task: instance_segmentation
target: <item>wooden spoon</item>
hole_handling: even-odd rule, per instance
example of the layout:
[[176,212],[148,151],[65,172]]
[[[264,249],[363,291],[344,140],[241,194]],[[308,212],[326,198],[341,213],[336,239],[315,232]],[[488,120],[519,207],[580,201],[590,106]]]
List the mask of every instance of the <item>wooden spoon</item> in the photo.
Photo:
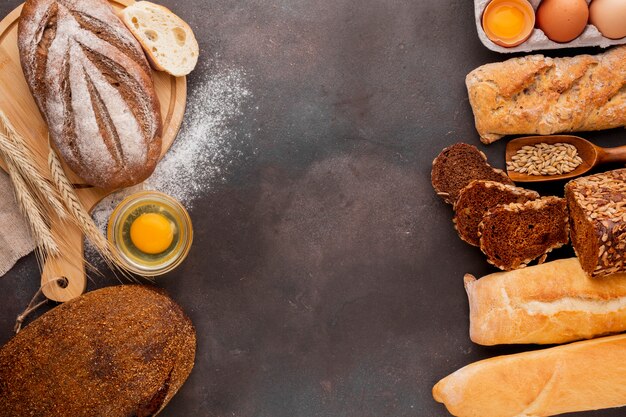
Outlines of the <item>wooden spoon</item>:
[[518,150],[525,146],[533,146],[542,143],[552,144],[559,143],[569,143],[577,148],[578,154],[583,162],[574,170],[568,173],[559,175],[529,175],[507,170],[509,177],[515,182],[542,182],[568,179],[577,177],[583,175],[595,167],[601,164],[612,163],[626,163],[626,146],[622,146],[613,148],[604,148],[597,146],[586,140],[580,137],[571,135],[553,135],[549,136],[538,136],[522,137],[509,141],[506,147],[506,159],[507,167]]

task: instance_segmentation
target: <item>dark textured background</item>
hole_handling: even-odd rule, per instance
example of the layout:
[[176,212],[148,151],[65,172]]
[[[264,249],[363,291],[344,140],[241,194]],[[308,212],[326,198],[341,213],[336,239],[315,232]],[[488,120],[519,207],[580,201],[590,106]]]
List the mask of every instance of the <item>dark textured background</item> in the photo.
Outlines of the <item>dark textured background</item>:
[[[461,140],[479,145],[464,85],[465,74],[479,65],[506,58],[485,49],[476,37],[471,0],[213,0],[162,1],[192,25],[202,47],[203,72],[222,65],[245,68],[252,97],[232,126],[243,154],[227,173],[225,182],[214,186],[191,210],[197,236],[190,257],[176,272],[158,281],[190,315],[198,331],[197,363],[189,380],[162,416],[350,417],[389,416],[447,416],[443,407],[432,400],[430,390],[436,381],[458,368],[479,359],[528,348],[485,348],[472,344],[468,337],[467,303],[461,280],[466,271],[479,275],[493,272],[477,249],[460,242],[452,228],[450,208],[436,198],[429,183],[431,161],[443,147]],[[0,279],[0,344],[9,339],[15,318],[37,289],[38,273],[33,255],[19,262],[12,272]],[[482,147],[494,165],[502,167],[505,141]],[[585,134],[601,145],[618,145],[622,131]],[[584,414],[591,417],[624,416],[624,409]],[[1,0],[0,16],[18,5],[18,0]],[[189,89],[197,85],[201,75],[199,71],[189,76]],[[539,191],[559,193],[562,183]],[[97,279],[88,289],[114,283]],[[554,257],[570,254],[561,250]]]

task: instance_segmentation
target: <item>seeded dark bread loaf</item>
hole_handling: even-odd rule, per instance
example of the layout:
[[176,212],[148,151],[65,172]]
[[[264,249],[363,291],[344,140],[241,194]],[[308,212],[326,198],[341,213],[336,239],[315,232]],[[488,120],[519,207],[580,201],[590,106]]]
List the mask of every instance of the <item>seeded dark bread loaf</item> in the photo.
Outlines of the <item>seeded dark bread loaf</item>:
[[524,267],[533,260],[569,242],[568,229],[568,217],[566,200],[555,197],[545,197],[524,203],[514,203],[496,206],[487,212],[479,226],[480,244],[480,249],[487,257],[488,262],[503,270],[511,270]]
[[514,185],[511,179],[501,170],[492,168],[487,162],[487,158],[485,154],[477,149],[475,146],[463,143],[458,143],[444,149],[434,160],[432,164],[431,178],[432,184],[437,194],[443,198],[446,203],[454,204],[461,190],[473,180],[488,180],[500,182],[506,184]]
[[570,212],[571,239],[576,253],[580,260],[583,269],[590,277],[597,277],[626,271],[626,168],[580,178],[570,181],[564,189]]
[[161,151],[161,118],[159,104],[155,91],[150,68],[140,45],[116,15],[106,0],[26,0],[19,22],[18,43],[23,71],[35,99],[47,123],[54,144],[69,167],[89,184],[109,189],[133,185],[144,180],[153,172]]
[[471,245],[478,246],[480,241],[478,231],[478,227],[484,216],[490,209],[498,205],[510,203],[523,203],[540,198],[540,196],[537,192],[493,181],[479,180],[474,180],[469,185],[462,189],[454,206],[455,215],[453,221],[460,238]]
[[506,135],[519,134],[538,134],[545,135],[562,132],[602,130],[626,125],[626,65],[626,46],[621,46],[597,55],[581,55],[569,58],[550,58],[539,55],[533,55],[510,59],[503,62],[484,65],[469,73],[466,80],[470,103],[475,117],[476,128],[484,143],[491,143]]
[[162,292],[146,286],[129,285],[106,288],[89,293],[55,308],[29,325],[0,349],[0,417],[33,416],[60,417],[83,417],[103,416],[110,417],[153,416],[160,412],[182,385],[190,373],[194,363],[196,340],[195,331],[190,321],[178,305]]

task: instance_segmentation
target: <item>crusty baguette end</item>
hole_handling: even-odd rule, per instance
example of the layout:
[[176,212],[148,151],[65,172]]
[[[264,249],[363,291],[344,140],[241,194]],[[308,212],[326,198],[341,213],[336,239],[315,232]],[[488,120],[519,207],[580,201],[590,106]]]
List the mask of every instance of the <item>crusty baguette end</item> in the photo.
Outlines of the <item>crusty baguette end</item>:
[[470,338],[476,343],[483,345],[512,344],[550,344],[563,343],[623,332],[626,328],[626,274],[616,274],[600,279],[588,279],[577,258],[558,260],[510,272],[491,274],[473,282],[464,281],[470,308]]
[[618,407],[626,405],[626,386],[623,382],[626,378],[626,334],[569,344],[548,349],[492,358],[474,363],[460,369],[438,382],[434,387],[432,393],[435,400],[444,404],[451,414],[458,417],[543,417],[572,412]]

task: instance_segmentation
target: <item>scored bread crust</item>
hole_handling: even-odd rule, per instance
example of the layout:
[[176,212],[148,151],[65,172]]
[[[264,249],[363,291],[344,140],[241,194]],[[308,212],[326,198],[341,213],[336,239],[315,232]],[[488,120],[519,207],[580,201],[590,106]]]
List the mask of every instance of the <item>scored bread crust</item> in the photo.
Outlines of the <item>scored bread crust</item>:
[[161,150],[162,123],[159,104],[149,66],[141,47],[105,0],[27,0],[21,14],[18,31],[18,44],[23,71],[32,93],[48,125],[51,138],[62,158],[76,174],[91,185],[111,189],[134,185],[146,179],[155,169]]
[[535,134],[546,135],[563,132],[602,130],[626,125],[626,69],[626,46],[621,46],[597,55],[580,55],[569,58],[552,58],[536,55],[514,58],[503,62],[484,65],[467,74],[466,82],[470,103],[474,114],[476,128],[484,143],[491,143],[506,135],[521,134]]
[[473,342],[483,345],[514,344],[558,344],[626,331],[626,274],[615,274],[600,280],[589,280],[576,257],[546,263],[514,271],[494,273],[477,280],[469,274],[465,276],[465,288],[468,296],[470,312],[470,337]]
[[626,334],[579,342],[547,349],[486,359],[466,366],[439,381],[433,388],[432,393],[435,400],[444,404],[451,414],[458,417],[526,417],[549,416],[572,412],[618,407],[626,405],[626,386],[623,382],[626,377]]
[[57,307],[34,321],[0,349],[0,417],[31,416],[72,417],[103,416],[111,417],[150,416],[158,414],[185,382],[194,364],[196,344],[196,334],[192,323],[179,306],[162,291],[148,286],[122,285],[93,291]]
[[[145,1],[139,1],[127,7],[121,12],[120,17],[129,30],[131,31],[143,48],[151,64],[156,70],[168,72],[170,74],[178,77],[188,75],[195,67],[197,63],[199,55],[199,45],[192,30],[188,24],[170,10],[164,6]],[[153,41],[144,30],[153,30],[152,26],[144,22],[140,22],[140,17],[137,12],[152,12],[158,17],[169,19],[174,22],[176,28],[170,28],[167,34],[155,31],[159,39]],[[164,44],[165,40],[160,38],[176,37],[173,29],[182,30],[185,35],[185,39],[183,44],[177,44],[174,49],[178,52],[185,47],[188,53],[184,54],[183,61],[173,65],[166,63],[166,59],[160,57],[161,54],[174,54],[171,50],[164,52],[163,50],[168,47]],[[137,23],[132,20],[137,18]],[[143,23],[144,29],[141,28]]]

